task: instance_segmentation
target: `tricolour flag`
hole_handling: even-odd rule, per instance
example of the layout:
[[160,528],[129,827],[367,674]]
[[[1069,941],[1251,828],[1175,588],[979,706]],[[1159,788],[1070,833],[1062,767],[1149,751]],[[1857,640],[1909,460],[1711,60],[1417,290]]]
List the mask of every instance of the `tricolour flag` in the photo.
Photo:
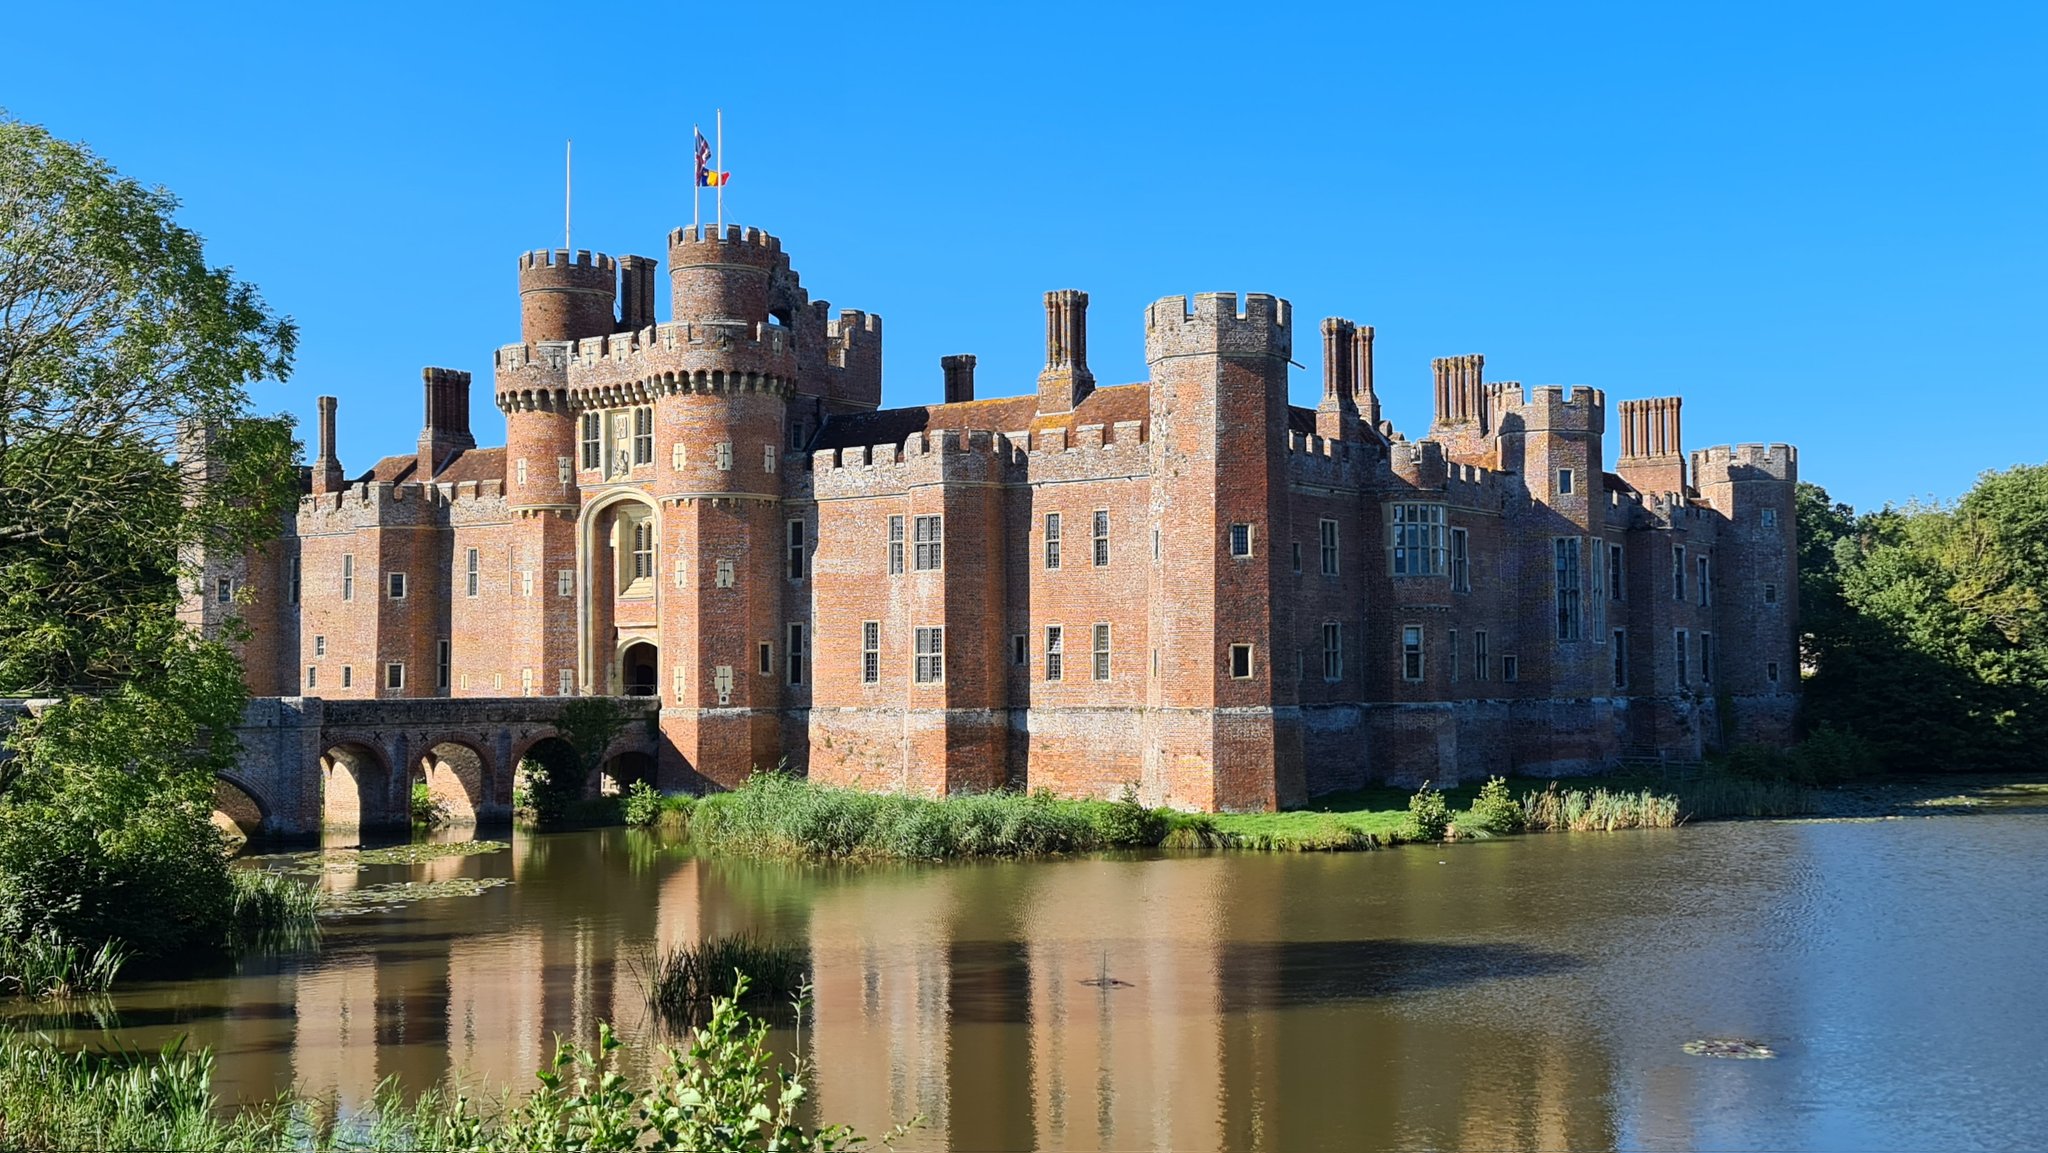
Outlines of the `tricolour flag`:
[[731,173],[713,170],[710,166],[712,158],[712,146],[699,129],[693,128],[695,139],[694,143],[695,163],[695,182],[698,187],[715,187],[729,184]]

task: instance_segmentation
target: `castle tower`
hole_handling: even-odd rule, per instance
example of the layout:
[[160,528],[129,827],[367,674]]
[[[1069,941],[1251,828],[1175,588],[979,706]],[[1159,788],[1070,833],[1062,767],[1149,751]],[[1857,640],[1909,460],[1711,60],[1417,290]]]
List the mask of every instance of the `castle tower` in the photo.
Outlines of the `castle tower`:
[[1784,743],[1794,738],[1799,677],[1798,616],[1798,554],[1796,532],[1797,450],[1788,444],[1748,444],[1708,448],[1692,454],[1691,466],[1698,495],[1726,519],[1719,527],[1710,598],[1717,649],[1712,683],[1733,710],[1733,717],[1722,717],[1734,745],[1747,742]]
[[556,341],[570,341],[607,334],[615,330],[614,306],[619,275],[616,262],[608,256],[578,249],[573,255],[566,249],[530,251],[521,257],[519,281],[523,341],[528,344]]
[[1619,417],[1621,441],[1616,473],[1638,492],[1653,495],[1683,493],[1686,489],[1686,472],[1682,446],[1680,417],[1683,398],[1674,396],[1620,402]]
[[[1602,448],[1606,412],[1604,392],[1588,387],[1541,386],[1526,391],[1505,385],[1493,390],[1500,468],[1518,472],[1534,503],[1523,523],[1529,532],[1523,544],[1523,571],[1545,575],[1531,582],[1538,595],[1527,602],[1533,611],[1523,618],[1519,659],[1522,676],[1550,684],[1561,695],[1597,695],[1612,685],[1606,640],[1594,611],[1595,565],[1600,562],[1607,503]],[[1568,576],[1577,602],[1558,595]]]
[[1273,296],[1222,294],[1164,298],[1148,308],[1146,350],[1151,372],[1151,514],[1160,538],[1150,561],[1152,639],[1160,663],[1150,689],[1154,728],[1147,746],[1147,786],[1163,803],[1204,809],[1269,810],[1304,795],[1299,728],[1278,720],[1274,706],[1294,701],[1291,679],[1277,674],[1275,640],[1291,635],[1288,599],[1274,597],[1292,530],[1284,476],[1287,414],[1287,366],[1292,353],[1291,306]]
[[1087,365],[1086,311],[1089,299],[1085,292],[1070,289],[1048,292],[1045,296],[1046,322],[1046,364],[1038,379],[1038,411],[1043,414],[1071,412],[1094,390],[1095,380]]

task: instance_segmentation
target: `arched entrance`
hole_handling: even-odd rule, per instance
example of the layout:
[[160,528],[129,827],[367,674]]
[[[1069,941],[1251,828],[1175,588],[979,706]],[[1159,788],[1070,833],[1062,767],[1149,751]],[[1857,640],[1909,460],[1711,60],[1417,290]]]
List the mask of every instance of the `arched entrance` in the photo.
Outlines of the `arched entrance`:
[[321,758],[322,780],[322,822],[325,827],[336,829],[357,829],[403,822],[404,812],[393,814],[390,796],[390,775],[378,752],[366,746],[352,743],[333,746]]
[[420,759],[414,779],[425,783],[434,804],[449,825],[473,825],[489,802],[489,771],[482,754],[468,745],[452,741],[443,741],[432,745]]
[[623,793],[637,781],[645,781],[651,786],[655,784],[656,761],[653,757],[643,752],[625,752],[612,757],[603,767],[596,782],[598,794],[607,796]]
[[214,780],[212,822],[232,840],[244,841],[256,838],[263,830],[265,818],[261,804],[253,794],[235,782],[217,775]]
[[659,684],[658,651],[654,644],[644,641],[637,641],[628,645],[621,654],[620,681],[624,694],[630,696],[658,696]]

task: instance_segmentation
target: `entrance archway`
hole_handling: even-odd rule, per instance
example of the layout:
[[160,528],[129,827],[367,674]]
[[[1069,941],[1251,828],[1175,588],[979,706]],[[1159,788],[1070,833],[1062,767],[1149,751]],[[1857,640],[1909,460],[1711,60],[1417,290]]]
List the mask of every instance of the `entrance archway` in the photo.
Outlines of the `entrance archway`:
[[621,683],[625,696],[656,696],[659,691],[659,671],[658,652],[654,644],[643,641],[636,641],[625,648],[621,655]]
[[650,786],[655,783],[656,763],[653,757],[643,752],[625,752],[612,757],[601,769],[597,783],[597,791],[599,795],[609,796],[623,793],[637,781],[646,781]]

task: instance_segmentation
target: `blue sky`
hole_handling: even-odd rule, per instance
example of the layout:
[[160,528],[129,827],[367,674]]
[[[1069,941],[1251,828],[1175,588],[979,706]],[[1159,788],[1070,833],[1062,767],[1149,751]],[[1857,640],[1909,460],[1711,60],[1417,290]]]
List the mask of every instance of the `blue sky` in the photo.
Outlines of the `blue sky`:
[[500,444],[503,423],[487,400],[491,350],[517,339],[516,254],[561,243],[561,143],[575,138],[577,246],[662,257],[665,230],[690,219],[688,129],[725,108],[728,218],[780,234],[813,296],[885,316],[885,403],[936,401],[942,353],[976,352],[982,396],[1029,392],[1042,359],[1041,292],[1071,286],[1091,293],[1091,364],[1103,383],[1143,379],[1141,308],[1161,295],[1260,290],[1291,298],[1299,314],[1297,404],[1319,395],[1318,317],[1340,314],[1377,327],[1379,389],[1388,415],[1413,438],[1427,428],[1430,357],[1481,351],[1492,379],[1591,384],[1621,398],[1683,393],[1687,445],[1786,439],[1802,446],[1802,474],[1857,505],[1961,493],[1979,470],[2048,458],[2038,340],[2048,299],[2047,7],[2015,4],[1208,5],[712,6],[437,5],[128,7],[44,3],[11,10],[0,107],[91,145],[128,174],[172,188],[215,262],[232,265],[303,329],[297,374],[257,398],[310,424],[317,393],[340,395],[343,462],[352,470],[411,447],[419,427],[421,365],[472,369],[478,438]]

